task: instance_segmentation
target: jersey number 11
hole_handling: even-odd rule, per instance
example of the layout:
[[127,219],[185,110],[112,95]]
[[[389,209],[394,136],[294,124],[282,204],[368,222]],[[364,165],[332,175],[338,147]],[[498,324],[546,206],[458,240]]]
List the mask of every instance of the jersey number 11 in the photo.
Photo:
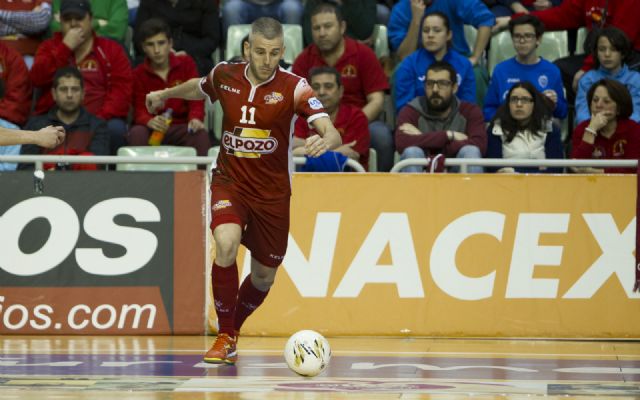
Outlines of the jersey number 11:
[[[249,108],[245,105],[241,107],[242,113],[242,117],[239,122],[242,123],[250,124],[254,125],[255,123],[255,118],[254,120],[256,110],[254,106]],[[249,115],[249,119],[247,119],[247,110]]]

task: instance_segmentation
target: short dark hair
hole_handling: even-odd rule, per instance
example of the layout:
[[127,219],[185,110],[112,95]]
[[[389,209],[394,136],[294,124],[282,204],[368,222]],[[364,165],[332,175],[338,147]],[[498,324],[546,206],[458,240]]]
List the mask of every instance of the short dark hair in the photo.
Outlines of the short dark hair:
[[448,71],[450,76],[450,80],[455,84],[457,84],[457,73],[453,66],[449,63],[445,61],[436,61],[430,65],[425,72],[425,77],[430,70],[435,72],[440,71]]
[[58,86],[61,78],[65,78],[72,77],[78,79],[82,88],[84,88],[84,84],[83,77],[81,73],[76,66],[66,66],[58,69],[55,73],[53,79],[53,87],[55,90]]
[[613,26],[609,26],[601,29],[596,33],[593,41],[591,50],[594,60],[596,69],[600,67],[600,62],[598,58],[598,42],[601,37],[606,37],[612,45],[612,47],[621,53],[621,60],[624,65],[628,60],[631,54],[632,46],[631,42],[625,32]]
[[[546,126],[552,119],[552,113],[553,107],[550,100],[546,96],[539,92],[533,84],[527,81],[523,81],[515,84],[511,87],[506,96],[505,100],[498,108],[492,122],[494,125],[499,119],[501,128],[505,134],[505,138],[507,143],[511,142],[518,132],[523,129],[528,129],[532,134],[537,135],[544,130]],[[531,117],[525,126],[521,126],[513,117],[510,111],[509,104],[512,93],[517,88],[525,89],[532,97],[534,104]]]
[[591,105],[595,91],[599,86],[604,86],[612,100],[616,103],[618,111],[617,119],[628,119],[631,115],[633,111],[633,102],[629,91],[625,85],[613,79],[603,78],[592,85],[587,94],[587,98],[589,110],[591,114]]
[[511,35],[513,35],[514,29],[517,25],[531,25],[534,27],[536,38],[540,38],[544,33],[545,29],[544,23],[534,16],[529,14],[526,14],[509,20],[508,28]]
[[431,11],[433,12],[429,12],[423,16],[422,22],[421,25],[422,26],[427,17],[436,16],[442,19],[447,31],[451,30],[450,26],[450,22],[448,16],[442,12],[438,11]]
[[309,17],[310,19],[316,15],[322,13],[332,13],[336,15],[338,22],[344,21],[344,17],[342,13],[341,8],[335,3],[331,1],[322,1],[316,5],[312,10]]
[[151,18],[144,21],[140,26],[137,31],[137,39],[138,45],[142,47],[145,40],[158,34],[163,33],[166,35],[167,39],[171,39],[171,29],[169,25],[162,19],[158,18]]
[[341,78],[341,74],[334,67],[328,66],[319,66],[311,69],[309,73],[309,82],[311,82],[313,77],[317,75],[323,74],[327,74],[334,75],[336,82],[338,87],[342,86]]

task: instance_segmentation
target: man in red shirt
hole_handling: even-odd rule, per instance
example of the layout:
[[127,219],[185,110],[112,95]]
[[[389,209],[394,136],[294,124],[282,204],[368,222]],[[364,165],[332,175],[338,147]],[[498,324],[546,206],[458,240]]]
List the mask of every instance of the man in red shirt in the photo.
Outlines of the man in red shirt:
[[[138,32],[139,45],[143,50],[146,56],[143,63],[134,68],[134,125],[129,132],[128,141],[130,145],[139,146],[147,145],[152,131],[159,131],[165,133],[162,143],[194,147],[199,156],[206,156],[210,145],[208,133],[203,122],[204,114],[204,101],[187,101],[180,99],[172,99],[166,102],[163,109],[157,111],[159,115],[152,115],[146,110],[145,100],[146,94],[153,91],[175,86],[190,79],[198,77],[196,64],[188,54],[177,55],[172,52],[172,41],[170,28],[163,20],[152,18],[142,23]],[[169,107],[172,111],[171,121],[166,121],[162,115]]]
[[[332,122],[342,137],[343,145],[333,150],[359,162],[366,170],[368,167],[370,138],[367,119],[363,112],[357,107],[341,102],[344,90],[339,72],[333,67],[324,66],[313,68],[310,74],[309,81],[315,93],[327,112]],[[304,155],[304,140],[317,133],[304,119],[298,119],[295,126],[294,149],[294,155]]]
[[311,69],[320,66],[331,66],[340,72],[344,88],[343,102],[361,108],[368,120],[371,137],[371,146],[376,150],[378,158],[378,171],[389,171],[393,165],[394,149],[392,132],[390,128],[377,119],[382,109],[384,100],[384,91],[390,88],[385,74],[373,51],[367,46],[355,40],[345,36],[346,26],[340,11],[336,6],[326,3],[321,3],[311,12],[312,35],[314,43],[308,46],[295,60],[291,70],[296,74],[308,78]]
[[[170,98],[200,100],[208,96],[212,101],[220,101],[224,112],[222,146],[212,178],[211,190],[212,218],[211,225],[216,247],[216,253],[212,268],[212,285],[219,328],[217,338],[213,346],[204,356],[204,362],[234,364],[237,359],[236,343],[239,331],[246,318],[262,303],[275,279],[276,270],[285,256],[288,238],[291,169],[293,164],[290,143],[295,119],[300,116],[313,126],[318,134],[308,138],[305,145],[308,156],[316,157],[341,144],[340,136],[322,106],[305,80],[277,67],[284,53],[282,26],[277,20],[263,17],[256,20],[252,25],[249,41],[244,47],[249,62],[219,64],[203,79],[192,79],[180,85],[149,93],[146,100],[148,111],[155,112]],[[236,262],[238,248],[241,243],[251,251],[251,273],[239,287],[238,270]]]
[[30,74],[33,85],[41,91],[42,95],[38,100],[35,109],[36,115],[48,112],[54,104],[51,93],[51,87],[54,74],[59,68],[70,65],[76,66],[82,73],[85,86],[84,106],[89,112],[106,121],[110,133],[111,154],[115,154],[118,148],[125,144],[125,136],[127,131],[126,122],[131,103],[132,91],[132,70],[127,56],[122,46],[114,40],[96,36],[92,28],[92,16],[89,0],[62,0],[60,10],[62,32],[55,32],[53,37],[43,42],[39,48]]
[[22,127],[26,122],[31,108],[32,96],[32,88],[27,68],[23,59],[19,52],[0,41],[0,79],[3,85],[3,93],[0,99],[0,118],[11,123]]

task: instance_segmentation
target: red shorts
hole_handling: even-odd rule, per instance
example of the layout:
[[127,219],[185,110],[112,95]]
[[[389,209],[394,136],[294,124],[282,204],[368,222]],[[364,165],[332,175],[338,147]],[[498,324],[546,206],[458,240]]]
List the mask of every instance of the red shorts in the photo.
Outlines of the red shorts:
[[258,202],[243,195],[234,189],[233,185],[211,183],[211,202],[212,220],[210,225],[212,233],[218,225],[229,223],[239,224],[243,231],[241,243],[251,251],[251,256],[263,265],[274,268],[279,266],[283,260],[287,249],[290,217],[290,201],[288,197],[278,202]]

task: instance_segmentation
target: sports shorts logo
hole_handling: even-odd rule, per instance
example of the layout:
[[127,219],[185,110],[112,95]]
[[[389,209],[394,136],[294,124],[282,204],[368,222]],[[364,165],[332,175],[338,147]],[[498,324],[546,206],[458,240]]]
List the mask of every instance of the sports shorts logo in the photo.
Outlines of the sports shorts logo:
[[311,108],[311,109],[316,110],[322,109],[323,107],[322,103],[315,97],[312,97],[308,99],[308,103]]
[[212,207],[213,211],[217,211],[232,206],[232,203],[228,200],[218,200]]
[[247,158],[259,158],[263,155],[274,153],[278,146],[278,140],[270,136],[270,131],[261,129],[251,128],[235,127],[234,132],[225,131],[222,138],[222,143],[228,154],[238,157]]
[[279,92],[272,92],[264,97],[266,104],[276,104],[284,100],[284,96]]

